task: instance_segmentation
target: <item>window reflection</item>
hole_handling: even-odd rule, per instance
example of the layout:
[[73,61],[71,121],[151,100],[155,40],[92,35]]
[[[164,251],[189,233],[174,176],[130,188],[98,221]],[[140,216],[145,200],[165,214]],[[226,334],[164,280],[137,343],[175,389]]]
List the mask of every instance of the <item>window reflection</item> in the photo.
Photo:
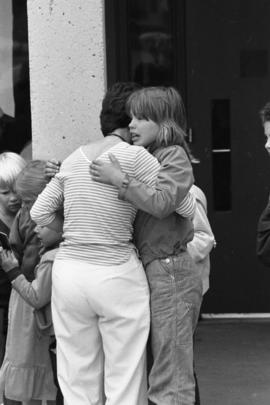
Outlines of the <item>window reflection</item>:
[[0,3],[0,103],[0,152],[8,150],[20,153],[23,149],[31,140],[31,123],[30,102],[29,79],[28,37],[26,0],[6,0]]
[[171,85],[175,84],[175,80],[172,51],[173,47],[173,40],[171,14],[168,0],[162,0],[158,1],[154,0],[149,1],[143,0],[130,0],[128,3],[128,14],[130,42],[129,51],[129,65],[130,69],[129,76],[133,80],[146,86],[153,85]]

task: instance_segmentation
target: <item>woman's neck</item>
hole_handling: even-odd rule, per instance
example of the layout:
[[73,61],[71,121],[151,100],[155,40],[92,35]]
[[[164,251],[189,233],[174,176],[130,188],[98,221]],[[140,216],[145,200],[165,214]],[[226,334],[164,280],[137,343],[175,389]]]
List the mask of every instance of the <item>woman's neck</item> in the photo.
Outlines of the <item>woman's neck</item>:
[[121,139],[121,140],[129,143],[130,141],[130,133],[128,128],[118,128],[113,131],[113,132],[108,135],[110,136],[114,136]]

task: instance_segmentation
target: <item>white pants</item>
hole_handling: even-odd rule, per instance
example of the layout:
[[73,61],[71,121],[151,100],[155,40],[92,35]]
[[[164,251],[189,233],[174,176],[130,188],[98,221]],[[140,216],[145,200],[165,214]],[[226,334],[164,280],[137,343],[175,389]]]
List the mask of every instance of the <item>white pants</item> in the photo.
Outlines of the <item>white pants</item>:
[[52,280],[52,309],[55,332],[57,340],[57,362],[59,383],[65,400],[65,405],[135,405],[147,405],[147,392],[145,358],[145,349],[149,331],[149,290],[143,267],[134,253],[127,263],[117,266],[99,266],[73,260],[56,260],[53,267]]

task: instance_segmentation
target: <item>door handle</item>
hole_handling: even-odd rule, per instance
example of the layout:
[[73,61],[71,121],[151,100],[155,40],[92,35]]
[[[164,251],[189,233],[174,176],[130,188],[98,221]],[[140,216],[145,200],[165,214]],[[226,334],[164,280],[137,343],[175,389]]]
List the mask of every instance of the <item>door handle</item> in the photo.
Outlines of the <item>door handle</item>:
[[212,152],[214,153],[218,153],[231,152],[231,149],[213,149]]
[[193,142],[193,133],[192,128],[188,128],[188,132],[187,130],[188,134],[188,142],[191,143]]

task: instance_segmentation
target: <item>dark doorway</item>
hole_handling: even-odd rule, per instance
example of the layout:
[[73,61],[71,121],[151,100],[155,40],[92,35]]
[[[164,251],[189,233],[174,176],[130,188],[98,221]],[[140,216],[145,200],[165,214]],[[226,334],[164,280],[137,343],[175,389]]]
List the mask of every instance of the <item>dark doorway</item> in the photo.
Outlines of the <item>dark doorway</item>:
[[211,288],[205,301],[204,310],[208,312],[270,312],[269,289],[270,275],[268,271],[260,266],[255,255],[256,228],[258,217],[267,199],[270,163],[263,146],[264,140],[258,113],[269,97],[269,33],[270,3],[264,0],[254,1],[228,0],[224,2],[209,0],[205,1],[189,0],[186,4],[187,94],[189,118],[193,131],[193,151],[201,160],[199,167],[195,170],[196,180],[207,193],[209,205],[209,214],[217,241],[217,247],[212,256]]
[[264,139],[258,113],[262,106],[270,99],[269,86],[269,33],[270,3],[265,0],[252,1],[230,0],[223,2],[217,0],[159,1],[118,0],[112,3],[108,0],[106,4],[106,21],[108,44],[108,83],[118,80],[139,80],[143,85],[156,84],[173,85],[180,90],[185,99],[190,127],[191,148],[201,163],[194,167],[196,182],[204,191],[208,200],[209,216],[217,241],[217,247],[212,254],[211,287],[204,300],[203,313],[242,313],[270,312],[269,292],[270,272],[258,263],[255,252],[256,229],[258,217],[266,202],[269,188],[268,181],[270,166],[269,158],[264,150]]

